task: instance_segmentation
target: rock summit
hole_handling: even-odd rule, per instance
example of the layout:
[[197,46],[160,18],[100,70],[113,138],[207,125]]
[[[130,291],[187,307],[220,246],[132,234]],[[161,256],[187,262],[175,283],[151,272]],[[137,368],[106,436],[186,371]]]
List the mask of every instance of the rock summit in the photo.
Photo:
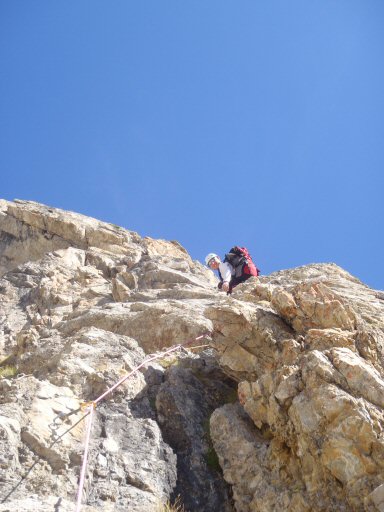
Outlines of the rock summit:
[[85,419],[82,404],[91,401],[140,364],[150,354],[161,354],[164,349],[209,333],[204,340],[144,366],[95,408],[82,504],[83,512],[160,512],[178,499],[186,512],[263,512],[384,511],[384,297],[334,264],[313,264],[251,279],[235,288],[231,297],[217,291],[215,276],[175,241],[155,240],[92,218],[27,201],[0,201],[0,512],[73,512],[84,448]]

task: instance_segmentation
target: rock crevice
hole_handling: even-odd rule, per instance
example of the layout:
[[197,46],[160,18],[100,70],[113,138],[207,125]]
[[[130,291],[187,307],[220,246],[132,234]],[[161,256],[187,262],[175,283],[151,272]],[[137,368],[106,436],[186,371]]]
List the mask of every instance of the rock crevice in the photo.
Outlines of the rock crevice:
[[143,361],[147,355],[210,331],[212,337],[197,344],[206,346],[181,351],[146,365],[96,408],[84,500],[84,512],[111,511],[158,512],[163,504],[180,496],[187,512],[358,511],[376,512],[384,510],[384,302],[379,291],[372,290],[335,264],[314,264],[251,279],[236,288],[230,297],[218,292],[213,274],[190,256],[177,242],[151,239],[98,220],[31,202],[0,200],[0,485],[2,500],[0,511],[73,512],[83,447],[84,425],[80,403],[94,399]]

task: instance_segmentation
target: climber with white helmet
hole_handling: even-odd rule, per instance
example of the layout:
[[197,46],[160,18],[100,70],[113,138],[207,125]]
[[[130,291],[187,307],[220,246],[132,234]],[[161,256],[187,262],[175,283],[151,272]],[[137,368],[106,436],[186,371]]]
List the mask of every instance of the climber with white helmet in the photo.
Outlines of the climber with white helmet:
[[232,279],[232,274],[233,268],[228,262],[222,261],[218,255],[213,253],[209,253],[205,259],[206,265],[212,270],[217,270],[220,278],[219,288],[225,292],[229,292],[231,277]]
[[257,277],[260,273],[259,269],[255,266],[247,249],[243,247],[234,246],[225,256],[223,262],[220,257],[214,253],[210,253],[206,256],[205,261],[206,265],[212,270],[218,272],[220,281],[218,287],[220,289],[230,294],[233,288],[253,276]]

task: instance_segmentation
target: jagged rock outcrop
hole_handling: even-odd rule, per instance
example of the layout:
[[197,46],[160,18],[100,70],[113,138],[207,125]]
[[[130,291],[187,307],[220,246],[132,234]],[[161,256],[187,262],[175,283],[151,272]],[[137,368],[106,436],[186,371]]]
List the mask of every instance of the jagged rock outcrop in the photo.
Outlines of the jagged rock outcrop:
[[26,201],[0,202],[0,511],[73,512],[83,448],[84,428],[82,402],[94,399],[145,359],[145,355],[211,331],[210,349],[184,350],[159,362],[150,362],[97,407],[93,427],[83,511],[154,511],[179,494],[188,512],[357,511],[384,511],[384,357],[384,304],[382,292],[373,291],[334,264],[310,265],[251,280],[237,287],[231,297],[217,292],[213,274],[191,258],[177,242],[156,241],[91,218]]
[[[0,305],[0,352],[3,375],[14,372],[9,378],[0,378],[0,466],[1,510],[72,510],[84,444],[84,413],[80,408],[81,402],[93,400],[141,362],[146,354],[197,336],[211,328],[211,323],[204,315],[204,309],[215,297],[212,289],[213,277],[199,262],[194,262],[177,242],[156,241],[86,217],[26,201],[2,202],[0,206]],[[91,510],[154,511],[172,496],[177,484],[177,457],[170,445],[163,440],[156,409],[156,396],[163,385],[172,393],[166,369],[153,362],[114,392],[113,397],[98,406],[93,431],[85,498]],[[228,488],[218,472],[203,464],[208,445],[198,452],[200,476],[195,477],[195,488],[204,476],[205,493],[209,492],[209,480],[220,482],[215,504],[228,500]],[[207,414],[224,400],[211,399],[210,409],[201,413],[201,421],[209,422]],[[202,385],[191,369],[189,377],[199,389],[194,394],[199,401]],[[192,353],[186,353],[184,359],[201,359]],[[196,488],[196,496],[202,501],[205,494]],[[216,365],[207,365],[224,379]]]
[[216,304],[206,312],[214,323],[216,348],[222,365],[239,383],[239,397],[248,417],[236,405],[227,405],[215,411],[211,419],[212,437],[227,481],[232,484],[238,509],[242,511],[288,510],[297,512],[331,510],[384,510],[383,492],[384,472],[384,378],[383,359],[384,335],[384,303],[378,294],[335,265],[311,265],[289,271],[282,271],[256,282],[248,282],[234,292],[232,304]]

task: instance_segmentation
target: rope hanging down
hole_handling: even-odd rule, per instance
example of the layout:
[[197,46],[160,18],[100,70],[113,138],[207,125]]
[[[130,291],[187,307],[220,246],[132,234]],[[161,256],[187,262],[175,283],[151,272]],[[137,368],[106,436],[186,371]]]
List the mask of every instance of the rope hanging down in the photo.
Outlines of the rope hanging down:
[[92,423],[94,410],[94,406],[90,405],[87,409],[89,409],[87,424],[85,445],[83,458],[83,462],[80,475],[78,492],[76,499],[76,511],[79,511],[81,507],[81,502],[85,479],[86,463],[87,463],[89,447]]
[[197,337],[186,341],[157,354],[149,355],[141,364],[136,367],[129,373],[123,377],[116,383],[96,399],[93,401],[82,404],[82,409],[88,411],[84,418],[88,417],[83,458],[79,482],[79,486],[76,499],[76,507],[75,512],[80,512],[81,507],[81,503],[85,480],[85,476],[88,457],[89,448],[94,411],[100,401],[104,399],[129,378],[150,362],[159,359],[196,341],[212,335],[209,331]]

